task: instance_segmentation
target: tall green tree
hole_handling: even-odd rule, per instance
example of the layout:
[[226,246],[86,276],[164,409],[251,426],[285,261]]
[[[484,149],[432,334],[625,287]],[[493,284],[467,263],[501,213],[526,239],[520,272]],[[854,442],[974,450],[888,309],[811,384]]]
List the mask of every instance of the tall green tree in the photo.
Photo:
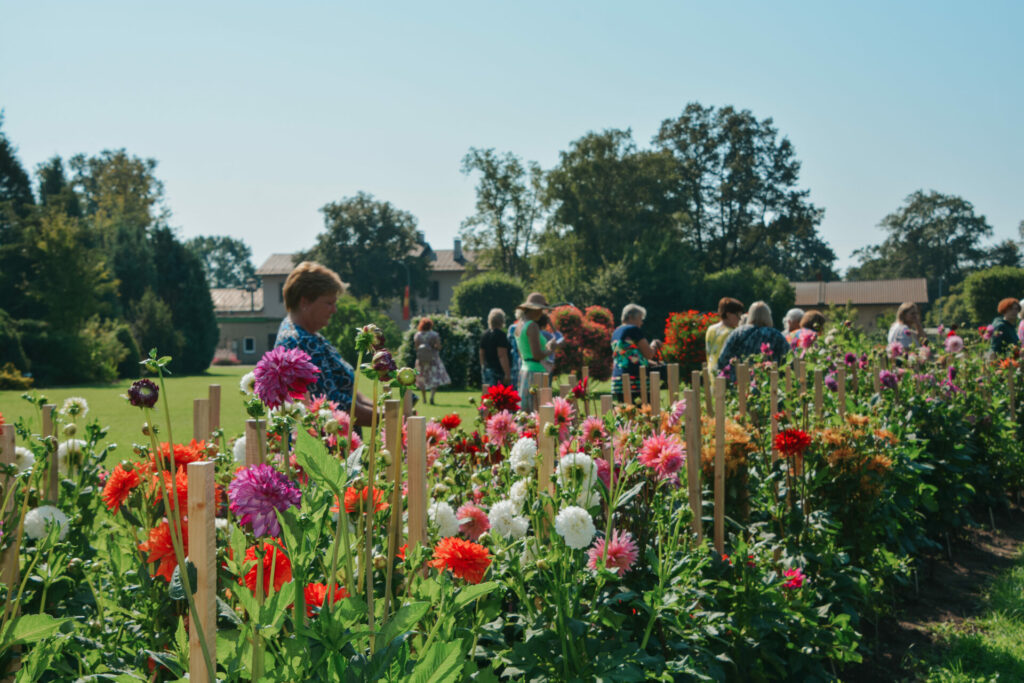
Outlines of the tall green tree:
[[17,318],[18,305],[9,298],[11,293],[23,284],[23,279],[27,273],[28,267],[22,247],[25,229],[23,222],[32,210],[34,201],[29,178],[17,155],[17,150],[3,130],[3,115],[0,111],[0,292],[8,293],[2,306]]
[[399,209],[389,202],[376,200],[372,195],[361,192],[355,196],[329,203],[322,207],[325,227],[313,248],[304,254],[303,258],[315,260],[335,270],[349,286],[349,293],[356,297],[369,297],[375,307],[385,301],[401,296],[408,275],[413,288],[418,291],[423,291],[427,282],[428,258],[418,243],[416,231],[417,221],[410,213]]
[[521,158],[509,152],[500,155],[493,148],[485,149],[471,148],[462,161],[461,172],[467,175],[479,174],[479,181],[476,187],[476,213],[463,221],[460,233],[468,248],[482,252],[484,265],[516,277],[526,277],[529,272],[529,255],[534,245],[537,224],[543,218],[539,195],[544,175],[536,162],[523,162]]
[[240,288],[245,286],[247,279],[255,277],[255,268],[252,262],[252,250],[244,241],[226,236],[198,236],[187,240],[186,245],[200,260],[203,265],[209,286],[217,288]]
[[854,252],[861,262],[847,272],[849,279],[878,279],[923,277],[927,279],[929,299],[933,300],[939,295],[940,277],[945,291],[962,281],[966,275],[984,265],[990,251],[982,242],[993,234],[993,230],[984,217],[976,214],[972,204],[959,196],[918,190],[906,198],[904,205],[882,219],[880,226],[889,234],[881,244],[865,247]]
[[83,213],[80,200],[69,180],[66,173],[63,160],[58,154],[37,167],[36,174],[38,185],[39,203],[45,205],[55,205],[61,208],[66,215],[77,218],[82,217]]
[[664,120],[653,140],[656,149],[669,153],[675,161],[666,193],[675,203],[674,211],[685,237],[708,273],[740,265],[764,265],[795,280],[817,276],[833,277],[834,252],[816,232],[825,212],[809,202],[809,191],[798,187],[800,164],[790,140],[780,138],[771,118],[759,120],[749,111],[689,103],[678,118]]

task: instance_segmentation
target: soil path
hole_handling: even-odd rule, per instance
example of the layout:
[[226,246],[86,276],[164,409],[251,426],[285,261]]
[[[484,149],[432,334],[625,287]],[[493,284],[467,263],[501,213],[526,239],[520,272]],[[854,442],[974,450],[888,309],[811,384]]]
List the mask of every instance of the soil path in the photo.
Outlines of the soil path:
[[911,589],[902,599],[896,616],[883,618],[878,627],[877,640],[872,623],[863,624],[866,644],[876,643],[876,652],[862,664],[846,671],[842,680],[857,683],[913,680],[912,672],[907,669],[907,655],[920,655],[935,644],[927,626],[942,622],[958,623],[979,614],[981,593],[994,577],[1012,567],[1019,556],[1024,540],[1024,508],[1013,506],[1010,510],[994,515],[995,532],[986,509],[976,516],[978,523],[985,522],[985,527],[965,529],[958,538],[951,540],[952,561],[946,552],[922,560],[919,565],[918,590]]

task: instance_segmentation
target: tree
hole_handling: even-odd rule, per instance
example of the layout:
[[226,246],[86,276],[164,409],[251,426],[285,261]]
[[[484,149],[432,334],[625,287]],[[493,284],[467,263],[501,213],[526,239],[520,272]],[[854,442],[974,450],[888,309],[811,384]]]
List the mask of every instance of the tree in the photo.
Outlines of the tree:
[[400,210],[389,202],[375,200],[372,195],[361,192],[355,196],[329,203],[320,209],[324,215],[325,231],[318,236],[317,244],[302,256],[306,259],[315,260],[335,270],[349,286],[349,293],[357,297],[368,296],[375,307],[384,301],[399,296],[406,283],[407,271],[413,290],[425,292],[428,266],[426,254],[417,240],[416,220],[410,213]]
[[516,308],[525,298],[523,282],[517,278],[502,272],[491,271],[460,282],[454,289],[451,302],[452,314],[458,316],[473,316],[481,318],[486,322],[489,312],[493,308],[500,308],[505,312],[506,318],[511,319]]
[[461,234],[468,248],[481,251],[486,265],[515,277],[526,277],[529,271],[528,256],[533,245],[536,224],[541,218],[539,195],[543,174],[537,162],[523,163],[520,157],[508,152],[500,156],[494,149],[471,148],[462,161],[461,173],[469,175],[479,171],[480,177],[476,190],[476,213],[462,223]]
[[[29,177],[17,156],[16,149],[2,129],[3,115],[0,111],[0,292],[9,293],[20,285],[28,267],[21,246],[24,237],[22,221],[30,212],[34,203]],[[4,305],[9,311],[13,310],[11,303],[5,298]]]
[[198,236],[187,241],[186,246],[201,260],[209,286],[216,288],[239,288],[244,287],[248,279],[255,277],[255,270],[252,260],[252,250],[244,241],[225,236]]
[[356,333],[359,328],[371,323],[376,324],[383,333],[385,346],[395,354],[401,342],[401,333],[393,320],[383,311],[371,305],[368,299],[360,300],[348,295],[338,297],[337,308],[322,333],[335,347],[343,358],[354,364],[357,358],[356,341]]
[[989,253],[982,244],[983,239],[991,236],[993,230],[984,217],[976,215],[971,203],[958,196],[919,190],[907,197],[903,206],[881,220],[880,226],[889,233],[882,244],[865,247],[854,252],[861,262],[846,274],[851,279],[874,279],[923,277],[927,279],[929,300],[937,298],[941,277],[946,291],[963,280],[967,274],[983,265]]
[[764,265],[791,278],[834,277],[835,254],[816,231],[825,213],[808,201],[809,191],[797,189],[800,166],[791,143],[785,138],[779,139],[771,118],[758,121],[749,110],[739,111],[730,106],[717,109],[690,102],[678,118],[665,120],[653,141],[656,148],[670,154],[675,161],[666,193],[675,203],[674,210],[686,239],[707,271],[712,272],[739,265]]
[[185,335],[176,328],[170,307],[151,289],[146,289],[139,301],[132,304],[130,312],[132,333],[137,342],[138,350],[146,357],[153,348],[161,355],[169,355],[176,360],[186,343]]

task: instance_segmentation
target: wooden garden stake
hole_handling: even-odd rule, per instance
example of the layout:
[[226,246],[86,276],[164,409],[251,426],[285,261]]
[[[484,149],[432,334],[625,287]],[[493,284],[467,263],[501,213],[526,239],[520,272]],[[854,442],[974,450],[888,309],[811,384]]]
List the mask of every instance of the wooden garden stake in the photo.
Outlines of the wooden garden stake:
[[386,400],[385,405],[384,418],[387,441],[385,446],[391,456],[391,464],[389,468],[388,479],[392,486],[391,502],[389,508],[389,519],[386,585],[384,601],[383,623],[388,620],[395,558],[401,543],[402,505],[401,495],[402,485],[402,466],[400,404],[400,400]]
[[541,373],[541,388],[550,388],[550,376],[546,373]]
[[841,365],[837,369],[838,397],[838,413],[841,419],[845,419],[846,407],[846,384],[847,382],[846,367]]
[[537,394],[538,402],[538,406],[543,406],[552,403],[553,398],[552,389],[546,386],[540,388]]
[[211,384],[208,391],[209,411],[208,425],[211,433],[220,429],[221,403],[221,386],[218,384]]
[[[0,584],[6,585],[11,592],[16,592],[20,579],[19,553],[21,536],[18,532],[16,539],[5,549],[0,557]],[[15,429],[13,424],[0,425],[0,464],[12,466],[15,462]],[[15,504],[15,496],[10,495],[4,510],[4,518],[8,517]],[[14,478],[7,475],[4,479],[5,486],[2,493],[7,494],[7,488],[14,485]],[[17,611],[18,605],[14,604],[13,609]],[[7,533],[11,533],[15,530],[7,529]],[[54,454],[54,462],[56,465],[56,458]]]
[[648,394],[648,384],[647,367],[642,365],[639,369],[638,388],[641,406],[649,404],[650,402]]
[[705,403],[707,414],[713,414],[712,390],[714,382],[714,378],[711,370],[705,363],[702,380],[704,391]]
[[622,385],[623,401],[628,406],[633,406],[632,387],[632,376],[627,373],[623,373],[622,378]]
[[216,681],[216,574],[215,485],[215,463],[211,461],[200,461],[187,464],[188,490],[188,557],[196,569],[195,600],[196,611],[214,670],[208,670],[199,638],[200,628],[189,628],[190,681]]
[[567,375],[567,381],[570,387],[571,388],[576,386],[577,382],[577,378],[574,372]]
[[661,411],[660,404],[660,372],[656,371],[652,371],[650,374],[649,395],[649,402],[654,416],[659,416]]
[[210,438],[209,409],[209,403],[208,399],[194,399],[193,404],[193,439],[197,441],[203,441]]
[[425,427],[427,419],[421,416],[407,418],[406,422],[407,432],[407,444],[408,492],[407,496],[408,518],[408,541],[410,548],[415,548],[417,544],[427,545],[427,532],[426,443]]
[[777,415],[779,411],[778,396],[779,373],[774,364],[769,374],[770,382],[769,392],[770,394],[770,414],[772,461],[774,462],[778,457],[778,453],[774,446],[775,438],[778,433],[778,424]]
[[787,397],[792,393],[793,387],[793,379],[792,375],[793,371],[792,365],[786,365],[784,369],[784,376],[785,388]]
[[880,372],[879,367],[877,361],[872,364],[872,368],[871,372],[872,376],[873,388],[875,393],[881,393],[881,382],[879,372]]
[[823,417],[823,370],[817,367],[814,371],[814,397],[815,419],[819,424]]
[[245,435],[246,441],[246,449],[245,457],[247,466],[260,464],[264,461],[266,448],[266,424],[265,420],[260,420],[250,419],[246,421]]
[[716,550],[719,554],[724,553],[724,518],[725,496],[725,378],[716,378],[715,383],[715,450],[714,473],[714,542]]
[[613,407],[613,399],[611,395],[607,394],[603,394],[600,398],[600,413],[602,417],[606,416],[612,411]]
[[553,405],[542,405],[539,410],[539,421],[538,446],[539,453],[538,466],[538,487],[540,491],[547,491],[551,496],[555,496],[555,488],[552,478],[557,447],[557,441],[556,437],[548,433],[548,426],[554,424],[555,417]]
[[1015,393],[1015,369],[1011,366],[1008,370],[1007,388],[1008,388],[1009,405],[1011,420],[1015,422],[1016,420]]
[[531,383],[532,386],[538,389],[543,386],[543,381],[542,379],[545,375],[545,373],[539,372],[534,372],[532,376]]
[[744,363],[740,363],[736,368],[737,380],[737,391],[739,411],[741,416],[747,415],[747,394],[749,389],[750,379],[750,368],[748,364]]
[[559,384],[559,395],[560,397],[569,401],[575,403],[575,399],[571,391],[572,385],[566,384]]
[[684,391],[684,398],[686,402],[685,423],[687,450],[687,456],[686,460],[689,500],[692,513],[691,524],[699,545],[703,540],[701,488],[700,480],[701,472],[701,455],[702,443],[700,413],[700,402],[696,391],[690,389]]
[[807,390],[807,371],[806,362],[802,359],[798,359],[795,361],[797,364],[797,368],[799,384],[799,393],[802,395],[806,394]]
[[582,368],[582,378],[584,381],[588,381],[590,375],[589,366],[585,364]]
[[668,399],[669,403],[673,404],[678,400],[679,390],[679,367],[678,363],[672,363],[667,365],[667,377]]
[[53,420],[53,413],[57,407],[53,404],[44,404],[42,408],[42,432],[50,457],[50,463],[47,473],[47,498],[56,506],[59,499],[59,470],[56,449],[56,443],[48,437],[55,437],[55,432]]

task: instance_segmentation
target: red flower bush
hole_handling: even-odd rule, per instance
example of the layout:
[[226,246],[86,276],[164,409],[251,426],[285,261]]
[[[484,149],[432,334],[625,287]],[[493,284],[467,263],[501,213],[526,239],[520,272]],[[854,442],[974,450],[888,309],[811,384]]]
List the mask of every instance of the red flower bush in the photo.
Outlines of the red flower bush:
[[588,307],[585,314],[574,306],[565,305],[554,309],[551,315],[555,325],[567,340],[556,352],[555,374],[581,373],[584,366],[590,367],[590,376],[598,380],[608,379],[611,375],[611,334],[613,330],[612,317],[608,309],[597,306]]
[[700,370],[706,359],[706,332],[708,327],[719,320],[716,312],[701,313],[695,310],[670,313],[665,325],[664,344],[662,348],[662,356],[665,362],[670,363],[674,362],[679,364],[681,377],[688,377],[693,370]]
[[514,388],[499,384],[489,387],[488,391],[481,395],[481,407],[485,409],[488,416],[506,410],[513,414],[520,409],[520,398],[519,394]]

